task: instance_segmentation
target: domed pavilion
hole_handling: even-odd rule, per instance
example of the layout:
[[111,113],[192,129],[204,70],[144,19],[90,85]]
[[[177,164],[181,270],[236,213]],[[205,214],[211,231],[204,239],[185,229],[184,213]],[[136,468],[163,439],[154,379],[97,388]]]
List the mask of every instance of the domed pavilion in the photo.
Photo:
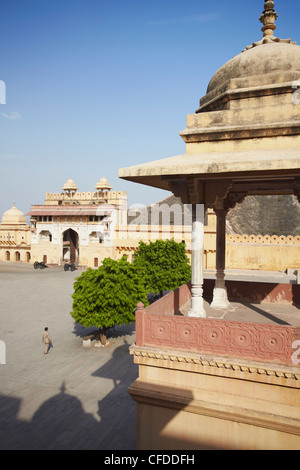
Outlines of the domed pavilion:
[[22,211],[20,211],[16,206],[14,202],[12,207],[13,208],[11,208],[3,213],[2,220],[2,226],[6,226],[25,225],[26,221],[25,216]]
[[3,213],[0,226],[0,261],[11,261],[30,262],[30,238],[31,240],[30,226],[26,223],[26,219],[24,213],[18,209],[13,202],[13,206],[8,210]]
[[[239,322],[229,304],[225,283],[225,227],[227,211],[249,195],[296,195],[300,202],[300,115],[299,111],[300,47],[289,39],[280,39],[274,35],[277,15],[273,1],[266,0],[261,18],[263,38],[248,46],[238,55],[224,65],[214,74],[196,112],[187,116],[187,128],[180,134],[186,144],[186,154],[118,170],[119,176],[127,180],[171,191],[186,204],[191,204],[193,210],[192,274],[191,299],[188,285],[183,286],[146,308],[138,303],[136,314],[136,343],[131,348],[135,363],[139,365],[139,377],[128,390],[137,404],[137,449],[199,449],[263,450],[300,449],[300,408],[299,404],[300,372],[300,328],[296,325],[267,315],[256,321],[246,313],[263,311],[256,306],[245,307]],[[203,247],[204,215],[207,208],[213,208],[217,216],[217,274],[209,318],[204,308],[203,293]],[[181,312],[180,306],[190,304],[189,311]]]
[[264,38],[246,47],[243,51],[220,68],[211,79],[205,96],[200,99],[200,106],[195,113],[187,116],[187,127],[180,135],[186,143],[186,154],[118,170],[120,178],[171,191],[175,196],[179,196],[184,204],[192,204],[194,208],[194,248],[192,256],[192,297],[191,316],[206,317],[202,295],[203,273],[203,230],[204,212],[209,208],[213,208],[217,216],[217,277],[212,306],[216,308],[229,307],[224,279],[225,259],[225,228],[227,212],[248,195],[270,195],[295,194],[300,202],[300,121],[298,88],[300,84],[300,46],[288,39],[281,39],[274,36],[275,22],[278,16],[275,10],[273,1],[265,1],[265,8],[260,18]]

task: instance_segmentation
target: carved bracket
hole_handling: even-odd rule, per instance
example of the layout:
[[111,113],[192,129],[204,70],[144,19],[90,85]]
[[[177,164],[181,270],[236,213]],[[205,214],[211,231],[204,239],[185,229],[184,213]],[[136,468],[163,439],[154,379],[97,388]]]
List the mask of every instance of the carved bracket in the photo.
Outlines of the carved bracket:
[[224,202],[224,207],[227,211],[228,212],[229,210],[234,208],[238,203],[242,203],[246,196],[247,196],[247,192],[239,192],[237,193],[229,193]]
[[176,197],[180,197],[183,204],[204,204],[206,208],[216,208],[214,207],[225,208],[223,203],[229,192],[232,187],[232,180],[203,181],[199,178],[186,178],[188,179],[169,180],[169,185],[170,189]]

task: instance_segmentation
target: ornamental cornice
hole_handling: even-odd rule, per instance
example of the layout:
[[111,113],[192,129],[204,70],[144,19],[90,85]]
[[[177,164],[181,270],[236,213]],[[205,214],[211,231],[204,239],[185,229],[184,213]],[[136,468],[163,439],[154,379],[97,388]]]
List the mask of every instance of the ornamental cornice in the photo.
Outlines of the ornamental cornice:
[[[260,363],[253,361],[245,361],[232,358],[201,356],[175,351],[162,351],[154,348],[140,347],[133,345],[130,349],[130,354],[137,358],[144,359],[150,359],[154,361],[168,361],[174,364],[183,365],[188,365],[190,364],[204,368],[203,373],[208,373],[212,375],[220,375],[220,372],[224,371],[248,375],[247,380],[249,380],[249,373],[252,377],[256,381],[259,376],[263,382],[270,378],[277,379],[284,379],[288,382],[284,385],[300,388],[300,369],[293,367],[286,367],[275,364],[270,364]],[[201,370],[196,371],[201,373]]]

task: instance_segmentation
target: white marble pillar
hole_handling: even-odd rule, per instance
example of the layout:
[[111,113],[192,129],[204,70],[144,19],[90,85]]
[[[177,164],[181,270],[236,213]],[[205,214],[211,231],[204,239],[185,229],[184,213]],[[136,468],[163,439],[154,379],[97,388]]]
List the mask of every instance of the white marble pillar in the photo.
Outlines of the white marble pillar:
[[213,293],[213,300],[210,306],[215,309],[227,309],[231,306],[228,300],[227,291],[225,283],[225,268],[226,246],[226,216],[227,212],[224,210],[216,210],[217,220],[217,235],[216,258],[216,280],[215,287]]
[[192,291],[191,307],[188,313],[189,318],[190,317],[206,318],[206,312],[204,308],[203,289],[203,263],[204,241],[204,205],[200,204],[193,204],[192,235],[192,252],[191,259],[192,277],[191,281],[192,287],[191,291]]

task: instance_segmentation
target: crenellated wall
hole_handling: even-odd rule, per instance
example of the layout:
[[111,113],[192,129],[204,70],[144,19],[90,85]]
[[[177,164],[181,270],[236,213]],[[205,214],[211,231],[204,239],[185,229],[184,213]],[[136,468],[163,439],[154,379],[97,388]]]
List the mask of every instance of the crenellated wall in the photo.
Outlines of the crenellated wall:
[[300,266],[300,236],[285,236],[239,235],[227,235],[226,240],[226,267],[230,269],[250,269],[259,270],[284,271],[288,268],[293,268],[298,269]]
[[127,207],[127,192],[123,191],[95,191],[93,192],[86,192],[64,193],[46,193],[45,204],[46,205],[72,204],[73,203],[80,204],[103,203],[117,205],[123,205]]

